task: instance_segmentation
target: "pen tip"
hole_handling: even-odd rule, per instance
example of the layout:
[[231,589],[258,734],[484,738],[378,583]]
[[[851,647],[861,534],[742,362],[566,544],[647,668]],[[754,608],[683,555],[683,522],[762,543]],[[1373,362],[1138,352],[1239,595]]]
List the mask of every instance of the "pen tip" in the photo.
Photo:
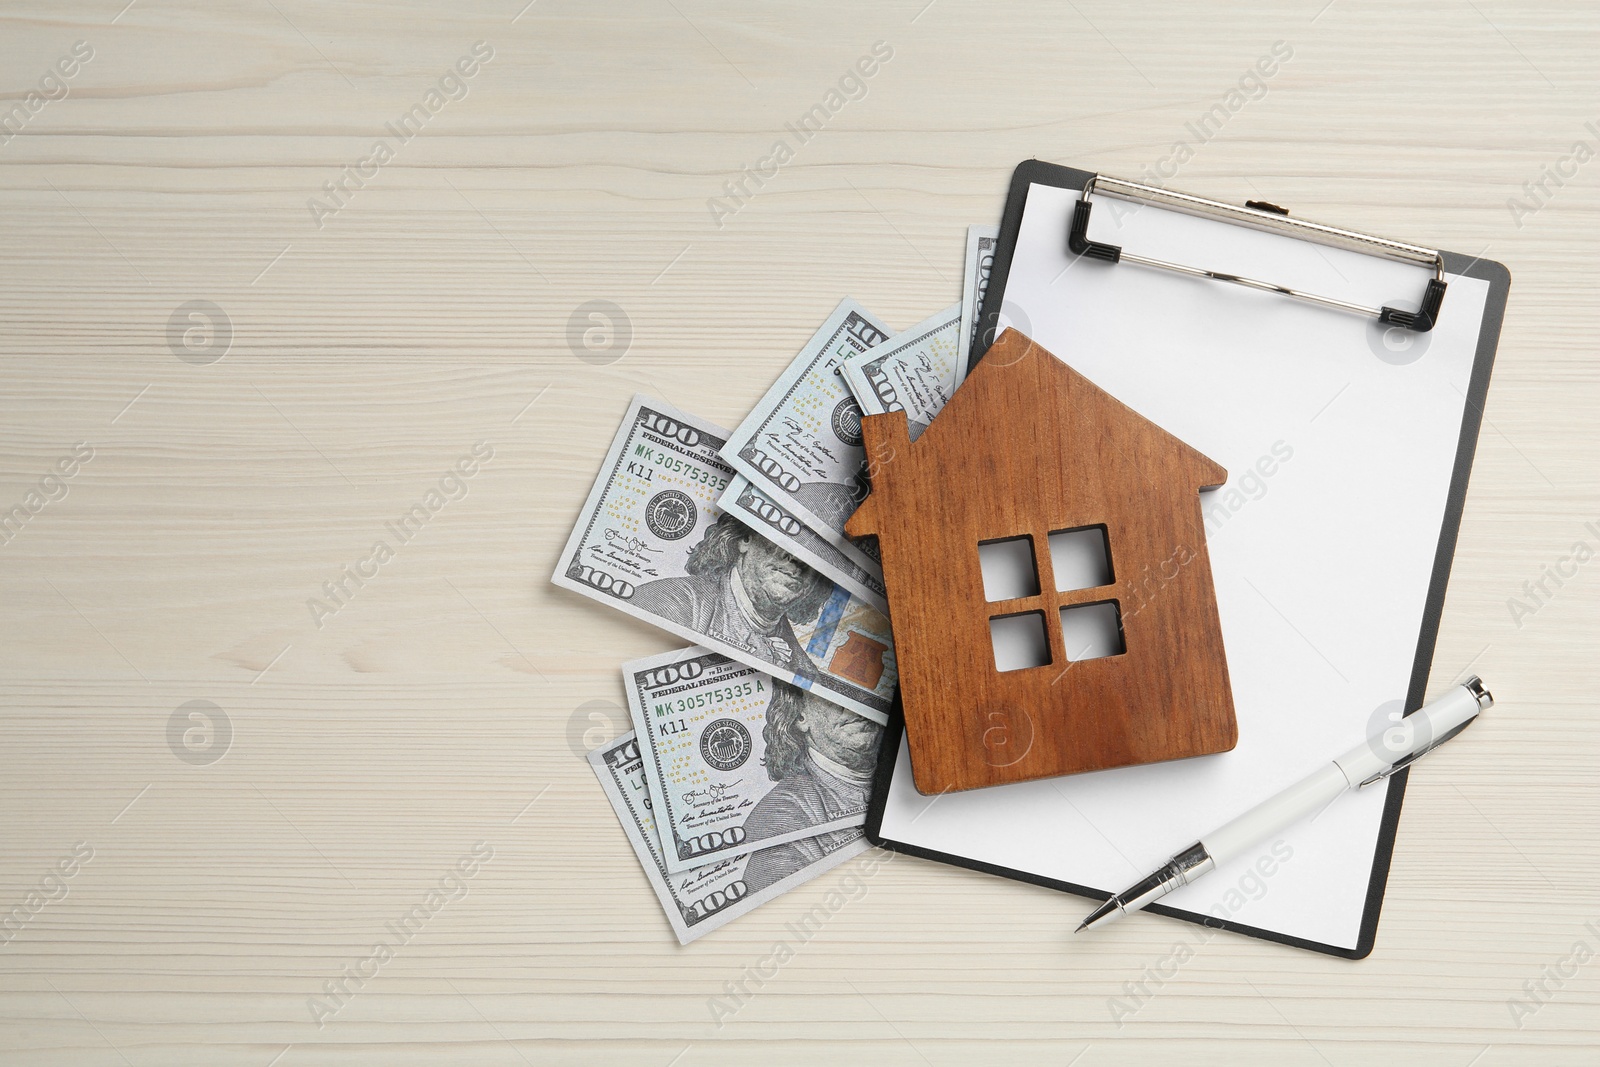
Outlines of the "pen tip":
[[1078,933],[1081,932],[1088,927],[1088,923],[1086,921],[1080,923],[1079,926],[1075,929],[1074,933]]

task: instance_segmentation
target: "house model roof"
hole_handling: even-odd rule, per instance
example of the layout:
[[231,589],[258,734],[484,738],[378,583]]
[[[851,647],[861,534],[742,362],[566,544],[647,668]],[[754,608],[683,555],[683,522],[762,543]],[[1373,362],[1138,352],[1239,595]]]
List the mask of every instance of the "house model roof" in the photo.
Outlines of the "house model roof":
[[[1034,482],[1039,493],[1049,496],[1060,483],[1056,473],[1068,463],[1082,468],[1086,452],[1107,453],[1097,469],[1107,477],[1120,477],[1122,464],[1113,453],[1153,454],[1162,458],[1167,469],[1188,480],[1190,490],[1212,489],[1226,482],[1227,471],[1194,448],[1121,402],[1021,333],[1011,328],[1003,333],[917,442],[893,440],[890,446],[909,463],[942,463],[948,456],[975,453],[984,456],[984,471],[992,476],[1004,469],[1009,477],[1002,483],[986,477],[962,494],[961,507],[975,502],[970,490],[977,489],[986,502],[1004,509],[1015,500],[1015,482]],[[874,491],[850,519],[846,531],[852,538],[879,533],[883,497]],[[1065,408],[1044,407],[1034,402],[1045,387]],[[1027,443],[1024,449],[1000,447],[1004,441]],[[890,413],[880,418],[904,422],[903,413]],[[902,516],[889,516],[887,522],[903,522]],[[890,477],[904,477],[902,465]],[[983,493],[984,486],[1004,493]],[[874,466],[869,446],[868,471]],[[890,425],[887,436],[898,438]]]

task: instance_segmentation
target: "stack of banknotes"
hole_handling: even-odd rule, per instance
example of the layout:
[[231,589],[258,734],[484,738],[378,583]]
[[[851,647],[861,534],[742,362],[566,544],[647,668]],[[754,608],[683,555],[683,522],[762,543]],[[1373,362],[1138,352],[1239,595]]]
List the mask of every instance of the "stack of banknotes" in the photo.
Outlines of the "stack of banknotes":
[[622,665],[634,729],[591,752],[589,758],[680,941],[686,943],[866,850],[864,824],[878,750],[897,682],[892,635],[876,544],[846,538],[843,525],[867,492],[862,415],[905,410],[913,441],[941,409],[964,377],[996,239],[993,227],[970,228],[962,302],[898,333],[851,299],[843,300],[741,424],[731,432],[644,395],[634,397],[562,554],[552,581],[693,642],[690,647]]

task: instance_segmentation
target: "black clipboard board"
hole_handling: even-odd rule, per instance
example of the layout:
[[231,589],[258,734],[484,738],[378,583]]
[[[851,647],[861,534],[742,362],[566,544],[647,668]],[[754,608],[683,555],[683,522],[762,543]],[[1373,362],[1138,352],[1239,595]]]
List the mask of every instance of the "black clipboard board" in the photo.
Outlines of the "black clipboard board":
[[[1501,263],[1446,251],[1439,252],[1445,273],[1481,279],[1489,285],[1466,396],[1448,493],[1405,702],[1405,715],[1421,706],[1428,683],[1476,445],[1510,286],[1510,271]],[[1348,959],[1363,959],[1373,951],[1409,770],[1400,770],[1387,780],[1385,801],[1356,947],[1346,948],[1163,905],[1149,905],[1149,912]],[[1000,229],[999,240],[969,365],[975,365],[996,335],[1014,252],[1030,187],[1044,185],[1080,191],[1096,176],[1093,172],[1028,159],[1013,172]],[[1102,901],[1105,892],[1088,887],[884,837],[882,827],[890,787],[904,740],[904,717],[897,693],[880,752],[865,829],[872,843],[892,850]]]

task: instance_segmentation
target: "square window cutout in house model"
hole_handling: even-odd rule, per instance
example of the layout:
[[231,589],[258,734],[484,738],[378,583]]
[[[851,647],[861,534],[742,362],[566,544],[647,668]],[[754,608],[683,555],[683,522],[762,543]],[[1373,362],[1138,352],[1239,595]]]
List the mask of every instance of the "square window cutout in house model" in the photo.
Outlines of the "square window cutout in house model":
[[914,780],[919,791],[930,794],[1215,753],[1234,748],[1237,732],[1199,494],[1226,481],[1225,469],[1117,400],[1016,330],[1008,330],[994,344],[927,430],[912,444],[903,411],[871,416],[862,421],[872,491],[845,527],[851,537],[877,535],[887,587]]

